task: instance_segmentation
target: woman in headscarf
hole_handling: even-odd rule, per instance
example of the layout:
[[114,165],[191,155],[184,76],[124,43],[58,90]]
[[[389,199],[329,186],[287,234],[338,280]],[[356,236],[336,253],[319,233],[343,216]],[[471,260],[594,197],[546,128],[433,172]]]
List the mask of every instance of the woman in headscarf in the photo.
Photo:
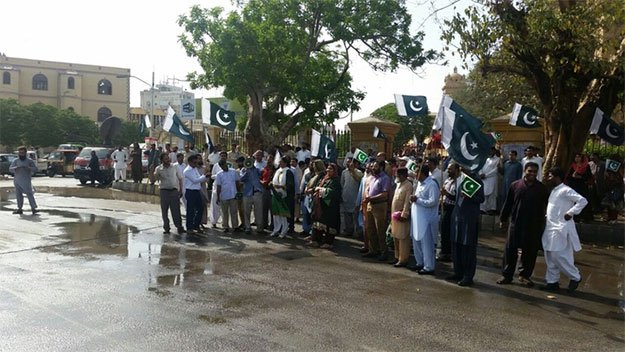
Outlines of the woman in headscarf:
[[288,224],[287,217],[290,216],[290,210],[286,201],[287,193],[286,184],[287,180],[288,160],[287,156],[280,159],[279,168],[275,172],[271,183],[272,195],[271,209],[272,211],[274,228],[271,234],[272,237],[278,236],[281,238],[285,238],[288,231]]
[[341,189],[338,166],[331,162],[326,169],[326,174],[315,189],[313,196],[313,237],[312,241],[320,245],[320,248],[327,249],[332,249],[335,236],[339,233],[340,225],[340,215]]
[[[566,178],[565,183],[574,190],[585,198],[589,200],[589,189],[588,185],[592,182],[592,174],[590,168],[589,162],[587,157],[581,153],[577,153],[573,162],[570,167]],[[586,206],[580,214],[575,216],[574,219],[577,222],[589,222],[593,220],[591,206]]]
[[142,166],[142,162],[143,154],[140,148],[138,143],[134,143],[132,152],[131,153],[131,175],[134,183],[141,183],[143,176]]

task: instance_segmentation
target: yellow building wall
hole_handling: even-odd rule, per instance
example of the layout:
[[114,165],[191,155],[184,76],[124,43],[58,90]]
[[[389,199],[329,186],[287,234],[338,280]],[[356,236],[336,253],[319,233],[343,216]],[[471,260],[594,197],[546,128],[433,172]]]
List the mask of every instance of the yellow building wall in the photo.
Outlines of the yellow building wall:
[[[97,122],[97,113],[100,108],[105,107],[109,108],[114,116],[124,119],[128,118],[129,106],[129,69],[70,63],[14,58],[0,55],[0,79],[5,71],[11,73],[11,84],[3,84],[0,80],[0,99],[15,99],[24,105],[43,103],[62,109],[73,108],[76,113],[89,117]],[[35,74],[42,74],[46,76],[48,83],[47,90],[33,90],[32,81]],[[98,94],[98,83],[105,78],[111,83],[112,95]],[[74,78],[74,89],[68,88],[68,81],[70,77]],[[116,78],[121,75],[127,78]]]

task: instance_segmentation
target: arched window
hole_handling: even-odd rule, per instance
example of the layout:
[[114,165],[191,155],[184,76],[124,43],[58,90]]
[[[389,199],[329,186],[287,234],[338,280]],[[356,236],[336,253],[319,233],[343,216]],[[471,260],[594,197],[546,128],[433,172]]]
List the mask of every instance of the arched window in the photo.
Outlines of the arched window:
[[112,87],[111,82],[105,79],[103,79],[99,81],[97,89],[98,94],[107,95],[112,95]]
[[10,72],[6,72],[6,70],[3,74],[3,84],[11,84],[11,77]]
[[97,122],[101,123],[106,119],[111,116],[112,116],[112,113],[110,109],[106,107],[102,107],[98,110],[97,115]]
[[69,89],[73,89],[71,90],[75,89],[75,81],[73,77],[68,77],[67,84],[67,88]]
[[70,108],[69,106],[67,110],[70,110],[68,111],[74,112],[74,108],[70,106]]
[[35,90],[48,90],[48,81],[46,76],[42,74],[35,74],[37,75],[33,76],[32,83],[32,89]]

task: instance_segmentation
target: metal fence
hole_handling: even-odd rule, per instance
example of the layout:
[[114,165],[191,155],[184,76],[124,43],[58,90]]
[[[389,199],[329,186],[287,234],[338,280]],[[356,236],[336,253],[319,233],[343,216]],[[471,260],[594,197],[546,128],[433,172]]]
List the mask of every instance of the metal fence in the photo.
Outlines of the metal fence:
[[[221,130],[219,134],[218,141],[213,141],[214,143],[219,144],[228,150],[232,144],[236,144],[240,146],[240,150],[244,153],[248,154],[253,153],[248,147],[244,132],[236,131],[233,132],[225,130]],[[338,155],[341,157],[345,155],[349,150],[351,145],[351,132],[346,130],[340,130],[333,133],[329,131],[319,131],[323,134],[329,137],[335,141],[338,151]],[[284,140],[280,140],[273,134],[269,134],[273,137],[274,145],[281,145],[288,144],[294,147],[294,148],[300,146],[303,141],[310,144],[311,138],[311,132],[310,130],[306,132],[290,134]],[[201,139],[203,140],[203,135]]]

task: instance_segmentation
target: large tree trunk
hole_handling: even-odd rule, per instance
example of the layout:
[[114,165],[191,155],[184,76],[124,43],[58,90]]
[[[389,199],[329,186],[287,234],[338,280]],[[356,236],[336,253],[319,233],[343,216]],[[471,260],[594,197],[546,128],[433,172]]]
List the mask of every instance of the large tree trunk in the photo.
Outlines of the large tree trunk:
[[571,119],[570,115],[559,113],[555,110],[552,110],[547,121],[545,137],[545,158],[543,164],[543,177],[552,167],[561,167],[566,174],[570,165],[573,161],[576,153],[583,152],[584,146],[588,136],[588,131],[592,118],[593,111],[588,107],[581,108]]
[[271,142],[270,137],[266,135],[263,120],[263,94],[258,92],[254,92],[248,95],[248,119],[245,131],[245,136],[248,154],[252,154],[255,150],[265,150],[270,146]]

